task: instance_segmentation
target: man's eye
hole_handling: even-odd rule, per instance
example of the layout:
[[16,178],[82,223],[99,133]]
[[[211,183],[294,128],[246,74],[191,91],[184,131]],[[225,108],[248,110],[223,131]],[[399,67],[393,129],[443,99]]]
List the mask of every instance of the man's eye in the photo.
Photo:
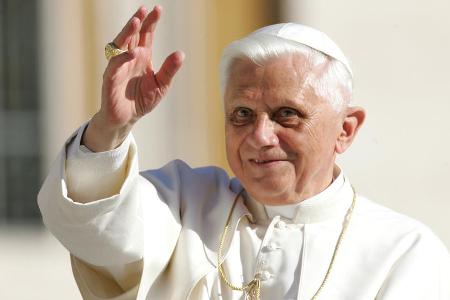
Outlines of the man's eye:
[[286,127],[290,127],[297,126],[300,122],[301,121],[300,114],[297,110],[290,108],[282,108],[275,112],[272,119],[281,125]]
[[251,109],[243,107],[237,107],[232,113],[230,117],[231,122],[236,125],[242,125],[252,121],[253,117],[253,112]]

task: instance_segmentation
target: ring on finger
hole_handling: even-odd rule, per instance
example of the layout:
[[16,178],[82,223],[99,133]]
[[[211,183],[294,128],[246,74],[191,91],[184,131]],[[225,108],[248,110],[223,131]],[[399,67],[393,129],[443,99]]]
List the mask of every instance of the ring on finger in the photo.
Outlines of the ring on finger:
[[106,44],[105,49],[105,56],[107,60],[109,60],[114,57],[123,53],[128,52],[125,50],[123,50],[118,47],[114,42],[109,42],[111,43]]

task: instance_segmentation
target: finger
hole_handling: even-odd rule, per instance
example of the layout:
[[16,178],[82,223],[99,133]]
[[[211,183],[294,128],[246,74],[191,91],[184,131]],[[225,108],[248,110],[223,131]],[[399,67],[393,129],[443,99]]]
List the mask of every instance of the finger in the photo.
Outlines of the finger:
[[162,12],[162,7],[158,5],[153,8],[153,9],[147,16],[143,22],[140,31],[140,37],[139,46],[147,47],[151,47],[152,45],[154,35],[156,27],[156,25],[161,16]]
[[135,34],[139,31],[141,26],[147,15],[147,9],[142,5],[130,19],[113,41],[115,45],[122,49],[126,50],[130,41]]
[[140,19],[142,22],[145,19],[148,13],[148,9],[144,6],[140,6],[135,13],[130,19],[130,20],[134,17],[136,17]]
[[165,60],[160,69],[155,75],[155,79],[160,89],[164,90],[168,88],[174,76],[180,68],[182,64],[185,57],[184,53],[180,51],[176,51],[168,56]]

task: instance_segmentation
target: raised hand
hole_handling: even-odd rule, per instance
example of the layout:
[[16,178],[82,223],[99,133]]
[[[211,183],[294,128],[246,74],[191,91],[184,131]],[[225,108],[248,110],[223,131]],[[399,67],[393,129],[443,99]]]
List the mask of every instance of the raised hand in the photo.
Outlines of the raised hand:
[[181,66],[185,55],[178,51],[167,56],[159,71],[155,72],[152,63],[152,51],[153,41],[156,25],[161,15],[161,7],[157,6],[148,14],[146,7],[140,7],[113,41],[115,45],[128,52],[112,57],[103,75],[102,96],[101,109],[92,119],[83,137],[82,142],[93,151],[105,151],[115,148],[121,143],[137,120],[154,109],[168,91],[172,79]]

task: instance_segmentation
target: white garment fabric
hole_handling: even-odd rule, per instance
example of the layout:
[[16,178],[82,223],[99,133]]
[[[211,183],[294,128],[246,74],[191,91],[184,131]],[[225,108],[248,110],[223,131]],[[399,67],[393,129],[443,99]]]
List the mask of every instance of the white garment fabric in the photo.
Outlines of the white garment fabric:
[[[82,262],[89,264],[93,271],[74,272],[84,299],[225,299],[229,300],[244,299],[241,292],[232,291],[219,279],[217,271],[217,252],[219,238],[234,199],[242,188],[236,180],[229,180],[223,171],[212,167],[192,169],[180,161],[173,162],[159,170],[137,174],[136,146],[131,136],[117,149],[103,153],[91,153],[79,145],[84,126],[68,142],[67,156],[64,149],[41,190],[38,200],[45,224],[72,254]],[[261,299],[310,299],[322,282],[329,265],[345,216],[352,202],[353,192],[348,180],[341,171],[325,191],[292,207],[277,208],[265,206],[247,196],[238,198],[238,204],[233,212],[229,237],[226,241],[224,268],[230,280],[237,285],[252,280],[256,275],[262,280]],[[319,299],[376,299],[380,300],[409,299],[450,300],[450,260],[448,251],[435,235],[423,224],[374,203],[358,195],[357,202],[349,228],[338,253],[332,273]],[[113,296],[99,295],[97,277],[92,279],[92,272],[99,272],[119,285]],[[142,276],[138,286],[132,286],[136,281],[136,274]]]

